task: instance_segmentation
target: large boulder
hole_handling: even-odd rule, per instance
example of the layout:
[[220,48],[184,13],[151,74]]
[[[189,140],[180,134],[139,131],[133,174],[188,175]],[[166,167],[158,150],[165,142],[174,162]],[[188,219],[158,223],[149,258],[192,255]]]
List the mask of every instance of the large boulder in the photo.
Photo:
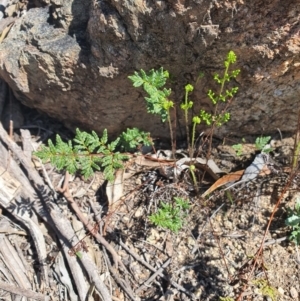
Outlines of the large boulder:
[[[238,58],[236,66],[242,70],[235,83],[240,89],[229,108],[232,115],[231,121],[216,131],[219,136],[230,135],[241,136],[253,134],[273,133],[278,127],[281,131],[294,132],[300,100],[299,69],[300,63],[299,52],[300,48],[299,23],[300,6],[297,0],[282,1],[278,0],[228,1],[195,0],[191,1],[179,0],[157,1],[131,0],[45,0],[38,2],[40,7],[33,8],[17,20],[6,38],[0,45],[0,76],[9,84],[17,98],[25,105],[41,110],[62,121],[71,128],[79,127],[83,129],[101,131],[106,127],[111,134],[116,135],[127,128],[135,126],[150,132],[155,136],[168,136],[168,128],[158,117],[147,114],[142,91],[134,88],[127,77],[136,70],[163,67],[171,73],[172,99],[179,104],[184,96],[184,84],[196,82],[200,71],[206,75],[199,80],[191,97],[196,105],[194,112],[198,113],[200,108],[213,109],[206,95],[209,88],[218,89],[212,78],[215,72],[223,73],[223,62],[229,50],[234,50]],[[177,109],[178,135],[184,135],[182,112]]]

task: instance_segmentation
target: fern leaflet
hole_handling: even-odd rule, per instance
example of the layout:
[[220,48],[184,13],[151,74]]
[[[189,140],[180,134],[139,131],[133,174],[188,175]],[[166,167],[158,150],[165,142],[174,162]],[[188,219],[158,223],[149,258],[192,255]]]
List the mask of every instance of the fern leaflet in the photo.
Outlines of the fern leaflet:
[[76,129],[76,135],[73,141],[64,142],[58,134],[56,137],[56,141],[55,145],[50,139],[48,142],[48,146],[42,146],[40,150],[34,154],[45,162],[50,160],[51,164],[59,170],[65,169],[67,171],[71,174],[79,172],[86,178],[90,177],[97,170],[103,169],[105,180],[113,181],[116,169],[123,168],[123,162],[129,158],[127,156],[114,151],[119,142],[119,138],[108,144],[108,137],[107,130],[105,129],[101,138],[99,138],[96,132],[89,133]]

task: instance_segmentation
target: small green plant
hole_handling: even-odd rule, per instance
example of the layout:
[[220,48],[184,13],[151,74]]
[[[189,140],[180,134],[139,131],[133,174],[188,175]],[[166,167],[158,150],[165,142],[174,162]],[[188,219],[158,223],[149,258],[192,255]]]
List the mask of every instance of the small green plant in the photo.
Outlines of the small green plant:
[[[230,50],[224,63],[225,70],[222,78],[217,74],[214,75],[214,79],[220,86],[219,93],[215,93],[210,89],[207,94],[215,108],[213,113],[206,112],[205,110],[200,110],[199,115],[193,116],[192,121],[192,134],[190,142],[188,127],[188,112],[193,106],[193,101],[189,100],[188,97],[189,93],[193,91],[194,87],[190,84],[185,85],[185,96],[184,103],[181,104],[181,109],[184,110],[185,116],[185,120],[187,136],[187,141],[189,149],[190,158],[193,158],[195,138],[196,126],[203,121],[207,126],[211,126],[212,130],[209,138],[210,140],[209,146],[208,157],[209,157],[213,133],[215,126],[220,126],[229,121],[230,117],[230,113],[224,111],[220,113],[218,111],[218,106],[219,102],[225,102],[232,98],[238,92],[238,87],[234,87],[228,90],[226,90],[224,95],[224,87],[226,82],[234,78],[239,74],[240,70],[234,70],[230,72],[229,69],[230,65],[236,62],[236,56],[233,51]],[[197,192],[197,184],[194,173],[194,165],[190,165],[190,170],[194,183]]]
[[[188,98],[189,93],[193,91],[194,89],[194,88],[191,84],[187,84],[185,87],[185,94],[184,103],[181,104],[181,108],[184,112],[186,129],[187,137],[187,141],[189,149],[190,155],[190,157],[192,157],[192,153],[191,149],[189,133],[189,119],[188,114],[189,110],[193,107],[193,102],[190,100]],[[192,139],[192,143],[193,145],[194,138],[193,136]]]
[[[184,112],[187,140],[190,158],[192,160],[194,153],[194,149],[196,126],[202,122],[211,127],[212,129],[210,136],[210,146],[209,153],[210,153],[213,131],[216,126],[220,126],[229,121],[230,117],[230,113],[225,110],[221,112],[218,111],[218,104],[221,102],[229,102],[238,91],[238,87],[234,87],[225,90],[225,83],[230,81],[231,79],[236,78],[240,71],[239,69],[231,71],[229,71],[231,64],[236,63],[236,56],[233,51],[229,51],[224,63],[225,69],[224,73],[222,77],[217,74],[214,75],[214,80],[221,86],[218,94],[209,89],[207,94],[215,108],[213,113],[209,113],[202,109],[197,116],[193,116],[192,121],[192,134],[190,140],[189,123],[189,112],[192,108],[194,103],[189,98],[189,94],[194,90],[194,86],[190,84],[185,85],[185,94],[184,101],[181,105],[181,108]],[[145,98],[147,105],[147,111],[150,113],[159,115],[164,123],[168,119],[171,140],[173,157],[175,157],[175,143],[170,115],[170,109],[173,108],[174,104],[169,98],[172,91],[164,87],[169,77],[169,73],[161,68],[157,70],[152,69],[147,73],[141,69],[140,72],[136,72],[128,78],[132,81],[134,87],[138,87],[142,86],[149,96]],[[193,180],[195,180],[195,176],[193,172],[194,169],[192,165],[190,169]],[[199,73],[196,83],[203,75],[203,73]]]
[[[272,151],[273,149],[270,147],[269,146],[268,142],[270,141],[271,137],[272,136],[264,136],[260,137],[257,137],[255,141],[255,147],[258,151],[259,150],[264,153],[268,153]],[[236,151],[236,155],[240,157],[243,153],[243,146],[240,142],[239,144],[232,145],[232,148]],[[245,140],[242,141],[245,142]]]
[[257,137],[255,141],[255,147],[259,150],[260,150],[265,153],[268,153],[272,151],[272,147],[271,149],[268,145],[269,140],[270,142],[271,137],[269,136],[264,136],[260,137]]
[[161,206],[156,213],[149,216],[150,221],[157,226],[159,226],[163,228],[168,229],[176,233],[182,228],[184,219],[186,217],[187,213],[186,213],[189,208],[189,204],[188,201],[178,197],[174,197],[174,203],[172,204],[161,202],[160,206]]
[[138,72],[134,72],[134,75],[128,77],[132,82],[134,87],[138,87],[142,86],[143,88],[150,97],[145,97],[147,107],[147,111],[152,114],[158,114],[161,118],[162,122],[168,121],[172,147],[173,158],[175,154],[175,145],[170,115],[170,109],[173,108],[174,103],[169,99],[171,93],[171,89],[163,88],[166,82],[169,77],[169,71],[164,71],[162,67],[160,69],[156,70],[153,69],[148,72],[148,74],[142,69]]
[[140,130],[137,128],[128,128],[126,131],[121,134],[119,144],[123,150],[129,152],[134,150],[141,145],[150,146],[152,145],[152,140],[150,137],[150,133],[145,132]]
[[252,283],[256,286],[257,286],[260,292],[263,296],[269,297],[272,301],[276,301],[278,296],[278,292],[275,287],[270,286],[270,285],[266,279],[264,279],[260,278],[260,279],[253,280]]
[[300,243],[300,197],[297,197],[296,200],[295,204],[294,209],[288,208],[287,211],[288,217],[285,221],[285,223],[286,225],[291,227],[292,230],[290,235],[289,238],[292,241],[297,245],[299,245]]
[[243,153],[243,148],[242,144],[234,144],[236,145],[232,145],[232,147],[236,152],[236,154],[238,157],[242,155]]
[[59,135],[56,135],[56,145],[50,140],[48,140],[48,146],[42,146],[40,150],[34,154],[45,162],[50,160],[51,164],[59,170],[63,169],[67,171],[71,174],[73,174],[79,171],[85,178],[89,177],[95,172],[93,171],[103,169],[105,179],[113,182],[115,170],[123,167],[123,161],[128,160],[127,156],[115,151],[120,139],[118,138],[110,143],[108,143],[108,139],[107,130],[104,130],[101,139],[93,130],[91,134],[76,129],[76,135],[73,141],[64,142]]
[[[193,106],[193,101],[188,99],[188,95],[192,92],[194,88],[190,83],[185,86],[185,96],[184,103],[181,104],[181,109],[184,110],[187,135],[187,140],[189,147],[190,157],[193,157],[195,137],[196,126],[202,122],[204,122],[207,126],[211,126],[213,130],[215,126],[220,126],[229,121],[230,117],[230,113],[224,111],[220,113],[218,110],[218,104],[221,102],[226,102],[233,98],[233,96],[238,92],[238,87],[233,87],[230,89],[226,89],[224,94],[225,83],[230,81],[232,78],[236,78],[240,71],[241,70],[237,69],[229,72],[230,65],[236,62],[236,56],[234,52],[230,50],[224,63],[225,67],[224,75],[221,78],[219,74],[214,74],[214,80],[220,85],[220,89],[218,93],[216,93],[211,90],[209,90],[207,94],[215,108],[213,113],[206,112],[205,110],[200,110],[199,115],[194,116],[192,119],[192,132],[191,141],[190,143],[188,128],[188,112]],[[212,139],[213,132],[209,138]]]
[[163,122],[167,121],[169,114],[169,108],[173,105],[168,99],[171,93],[171,89],[167,89],[162,87],[166,84],[166,82],[169,77],[168,71],[164,71],[162,67],[158,70],[153,70],[155,69],[150,70],[148,74],[142,69],[138,72],[134,72],[134,75],[128,77],[133,83],[133,87],[138,87],[143,86],[144,90],[148,93],[149,97],[145,97],[146,102],[147,106],[147,111],[152,114],[159,114]]

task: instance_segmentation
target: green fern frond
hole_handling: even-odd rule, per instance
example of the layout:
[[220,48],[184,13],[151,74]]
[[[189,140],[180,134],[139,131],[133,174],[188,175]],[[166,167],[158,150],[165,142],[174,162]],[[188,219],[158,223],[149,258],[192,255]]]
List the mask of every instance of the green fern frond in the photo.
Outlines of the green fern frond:
[[108,138],[107,129],[104,129],[102,137],[100,140],[100,141],[102,145],[106,145],[108,141]]
[[93,153],[97,147],[98,148],[100,145],[99,138],[97,134],[93,131],[92,130],[92,134],[90,134],[86,132],[82,132],[78,129],[76,129],[76,135],[74,139],[74,142],[77,143],[76,148],[79,151],[86,151],[89,153]]
[[40,158],[41,159],[43,163],[45,163],[49,160],[52,153],[51,154],[51,150],[50,147],[47,147],[43,145],[44,146],[41,146],[40,150],[36,152],[35,151],[36,156]]
[[120,138],[117,138],[116,140],[107,145],[107,149],[112,152],[114,151],[118,144],[120,140]]
[[133,151],[137,149],[140,145],[151,146],[152,144],[152,140],[150,137],[150,133],[142,131],[137,128],[127,128],[126,132],[123,132],[120,137],[119,145],[126,151]]
[[152,114],[156,114],[160,115],[163,122],[167,121],[168,115],[168,111],[165,107],[165,103],[168,101],[168,97],[171,93],[171,89],[162,88],[166,83],[166,81],[169,77],[169,73],[161,68],[157,70],[152,69],[147,73],[143,70],[141,68],[140,73],[136,72],[128,78],[133,82],[133,87],[138,87],[142,85],[144,89],[150,97],[145,97],[146,102],[147,106],[147,111]]
[[104,169],[103,171],[105,179],[109,181],[110,182],[112,182],[114,179],[114,171],[115,171],[113,167],[111,165],[107,165]]
[[104,175],[107,180],[111,181],[113,180],[116,169],[123,168],[123,162],[129,158],[127,156],[114,151],[119,142],[119,138],[109,144],[107,143],[108,139],[107,129],[105,129],[101,138],[99,138],[96,132],[89,133],[76,129],[76,135],[73,141],[64,142],[58,134],[56,137],[56,141],[55,145],[50,139],[48,142],[48,146],[42,146],[40,150],[34,153],[35,155],[43,160],[43,162],[50,160],[51,164],[59,170],[65,170],[72,174],[79,172],[86,178],[90,177],[94,172],[96,170],[104,169]]
[[[55,146],[50,139],[48,140],[49,150],[48,150],[50,154],[49,155],[53,153],[53,154],[56,153],[56,149]],[[45,150],[48,148],[44,147],[44,151]],[[56,138],[57,140],[57,135]]]
[[112,164],[112,156],[110,155],[108,155],[104,157],[101,162],[101,166],[104,167],[108,166]]
[[71,166],[74,164],[74,160],[72,142],[70,141],[67,143],[62,141],[61,137],[58,135],[56,135],[56,145],[53,144],[51,140],[48,141],[49,147],[49,157],[51,164],[55,166],[58,170],[61,170],[70,166],[70,170],[71,169],[73,168]]

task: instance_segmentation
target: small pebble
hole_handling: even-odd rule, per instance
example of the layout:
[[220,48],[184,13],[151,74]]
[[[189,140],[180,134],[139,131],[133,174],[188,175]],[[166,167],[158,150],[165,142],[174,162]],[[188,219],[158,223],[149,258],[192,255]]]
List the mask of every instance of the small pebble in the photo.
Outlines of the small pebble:
[[143,215],[143,211],[144,211],[142,207],[139,207],[136,211],[134,215],[137,219],[138,218],[142,216]]
[[290,294],[293,299],[298,299],[298,294],[297,290],[293,287],[291,287],[290,290]]
[[278,287],[278,291],[280,295],[284,295],[284,289],[282,287]]
[[232,222],[231,222],[227,220],[225,221],[224,222],[224,227],[229,230],[232,230],[233,229],[233,225]]

